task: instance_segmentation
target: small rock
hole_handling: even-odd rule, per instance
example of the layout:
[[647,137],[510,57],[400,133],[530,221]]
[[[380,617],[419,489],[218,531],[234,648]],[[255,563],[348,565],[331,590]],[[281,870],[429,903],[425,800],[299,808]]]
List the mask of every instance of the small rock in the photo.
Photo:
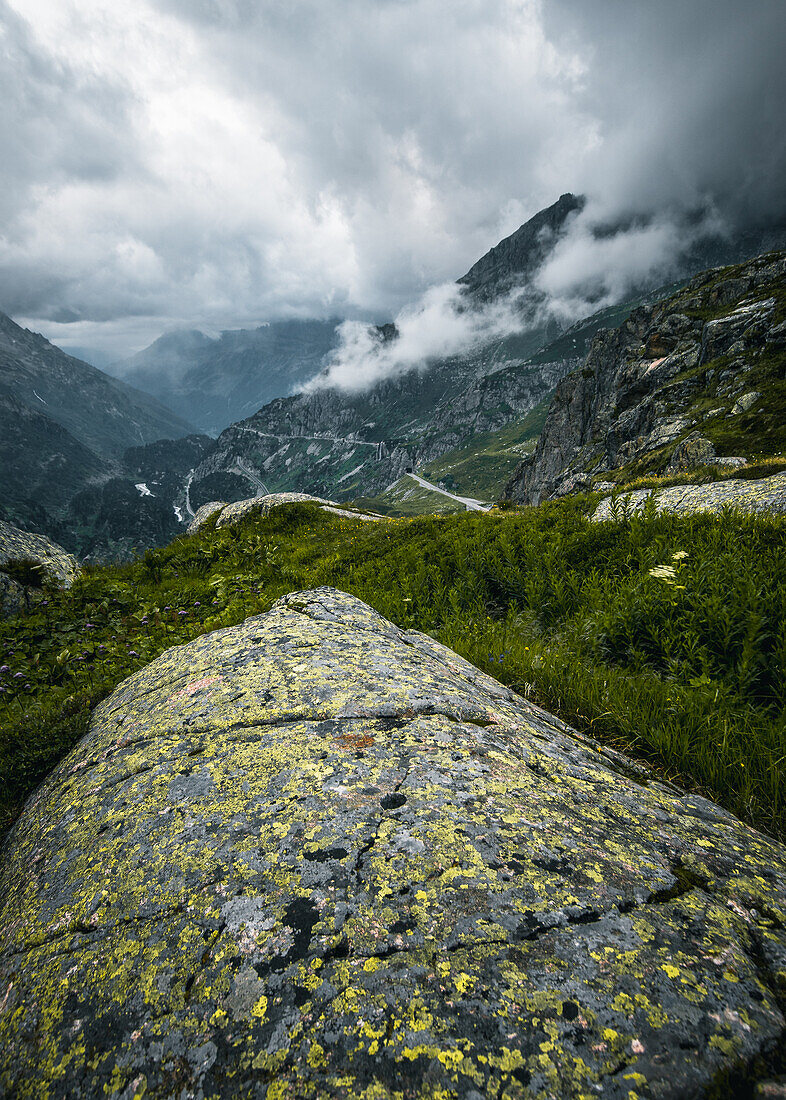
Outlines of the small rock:
[[694,432],[689,435],[675,448],[670,461],[667,472],[674,473],[692,469],[698,466],[711,464],[715,461],[716,455],[714,446],[710,440],[701,436],[698,432]]
[[731,415],[736,415],[748,411],[762,396],[760,392],[756,391],[749,391],[738,398],[731,410]]

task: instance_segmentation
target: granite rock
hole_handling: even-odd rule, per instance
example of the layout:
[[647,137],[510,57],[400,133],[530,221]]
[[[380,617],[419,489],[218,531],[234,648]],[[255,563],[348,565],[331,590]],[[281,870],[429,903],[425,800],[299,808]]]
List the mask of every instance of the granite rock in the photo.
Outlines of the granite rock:
[[592,521],[613,520],[643,511],[646,502],[652,495],[656,513],[691,514],[695,513],[718,514],[725,508],[734,508],[746,514],[786,514],[786,473],[762,479],[749,479],[731,478],[713,483],[680,485],[662,489],[645,489],[628,491],[601,501],[592,517]]
[[125,681],[97,710],[89,733],[29,801],[0,858],[0,1094],[22,1098],[363,1098],[671,1097],[703,1095],[733,1067],[744,1073],[783,1041],[786,954],[786,850],[698,795],[687,795],[520,698],[426,635],[402,631],[351,595],[326,588],[286,595],[268,613],[170,650]]

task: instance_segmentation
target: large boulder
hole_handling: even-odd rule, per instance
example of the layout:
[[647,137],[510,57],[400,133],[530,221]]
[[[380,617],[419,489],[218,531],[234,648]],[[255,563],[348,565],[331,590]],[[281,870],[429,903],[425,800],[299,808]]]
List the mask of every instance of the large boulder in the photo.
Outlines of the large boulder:
[[26,532],[0,520],[0,572],[9,562],[20,561],[32,561],[41,566],[42,580],[65,587],[70,587],[80,570],[79,563],[75,557],[54,541],[43,535]]
[[224,501],[211,501],[204,504],[198,508],[187,530],[187,534],[194,534],[202,528],[212,516],[221,511],[228,506],[228,502]]
[[255,512],[262,516],[267,515],[274,509],[293,503],[314,503],[320,505],[321,510],[335,514],[341,517],[366,521],[380,520],[385,518],[376,513],[360,510],[350,511],[339,506],[336,502],[308,494],[295,492],[280,492],[242,500],[230,504],[220,501],[209,502],[198,509],[188,529],[188,534],[194,534],[202,528],[214,514],[219,513],[216,522],[216,528],[235,525],[248,515]]
[[265,495],[240,501],[227,505],[221,512],[216,522],[217,528],[236,524],[247,515],[253,512],[258,512],[262,515],[267,515],[274,509],[290,503],[316,503],[322,505],[333,505],[337,502],[308,494],[293,492],[284,492]]
[[784,1036],[783,996],[786,973],[786,850],[698,795],[686,795],[523,700],[424,634],[402,631],[350,595],[325,588],[286,596],[267,614],[174,648],[124,682],[97,710],[89,733],[30,800],[0,859],[0,1092],[18,1097],[355,1098],[687,1097],[721,1086],[730,1070],[748,1080]]
[[786,474],[782,473],[761,479],[731,478],[713,483],[680,485],[662,489],[645,489],[628,491],[601,500],[592,517],[593,522],[620,519],[643,511],[651,496],[656,513],[691,514],[719,514],[726,508],[732,508],[746,514],[786,514]]

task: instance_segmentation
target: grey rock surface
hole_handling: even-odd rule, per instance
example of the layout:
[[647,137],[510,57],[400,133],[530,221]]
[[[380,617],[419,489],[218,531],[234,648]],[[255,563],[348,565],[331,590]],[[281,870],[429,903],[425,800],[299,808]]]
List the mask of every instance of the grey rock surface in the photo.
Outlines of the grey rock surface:
[[751,391],[741,395],[734,404],[731,410],[732,415],[736,415],[750,410],[762,396],[760,392]]
[[732,1067],[755,1078],[754,1063],[783,1042],[786,954],[786,850],[699,796],[684,794],[521,699],[426,635],[402,631],[352,596],[325,588],[285,596],[266,614],[170,650],[125,681],[96,711],[90,732],[30,800],[0,859],[0,1092],[9,1097],[86,1098],[365,1098],[679,1097],[704,1095]]
[[697,431],[687,436],[674,450],[668,468],[668,472],[680,472],[694,468],[698,466],[710,464],[716,460],[716,453],[715,448],[711,441],[702,436]]
[[315,503],[334,506],[336,502],[304,493],[286,492],[268,494],[235,502],[224,507],[221,511],[216,522],[217,528],[234,524],[250,513],[257,511],[262,515],[266,515],[275,508],[292,503]]
[[77,559],[54,541],[43,535],[26,532],[0,520],[0,617],[10,617],[27,609],[40,597],[40,585],[31,586],[6,573],[3,567],[9,567],[11,562],[31,562],[40,566],[40,583],[69,588],[81,569]]
[[210,501],[199,507],[187,529],[187,534],[194,534],[203,527],[212,516],[221,511],[229,504],[225,501]]
[[725,508],[735,508],[746,514],[786,514],[786,474],[777,474],[769,478],[748,480],[733,478],[708,484],[679,485],[664,489],[647,489],[628,491],[601,501],[592,517],[594,522],[618,519],[643,511],[646,502],[652,495],[656,513],[690,514],[695,513],[718,514]]

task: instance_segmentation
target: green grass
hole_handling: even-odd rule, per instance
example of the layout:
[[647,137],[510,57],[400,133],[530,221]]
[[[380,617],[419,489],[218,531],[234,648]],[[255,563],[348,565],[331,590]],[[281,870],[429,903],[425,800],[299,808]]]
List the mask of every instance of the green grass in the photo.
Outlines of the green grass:
[[524,456],[533,450],[543,426],[553,393],[547,395],[526,417],[515,421],[496,431],[475,434],[459,447],[430,462],[419,472],[428,480],[441,484],[449,491],[483,500],[493,501],[500,497],[508,481]]
[[[172,645],[264,611],[284,592],[327,584],[355,593],[402,627],[424,630],[494,676],[588,733],[653,763],[661,772],[713,797],[739,816],[777,835],[786,835],[786,521],[775,518],[644,516],[616,524],[589,524],[584,513],[598,498],[575,498],[517,512],[424,517],[375,525],[339,518],[296,504],[231,528],[204,530],[124,566],[89,569],[69,593],[53,593],[26,617],[0,624],[0,707],[3,719],[0,753],[3,824],[12,821],[32,789],[88,728],[90,709],[120,681]],[[661,578],[650,571],[664,564],[674,570]]]
[[422,487],[410,477],[405,474],[392,486],[379,496],[359,498],[353,503],[391,517],[410,517],[429,515],[447,515],[463,513],[467,510],[464,505],[447,497],[440,493]]

